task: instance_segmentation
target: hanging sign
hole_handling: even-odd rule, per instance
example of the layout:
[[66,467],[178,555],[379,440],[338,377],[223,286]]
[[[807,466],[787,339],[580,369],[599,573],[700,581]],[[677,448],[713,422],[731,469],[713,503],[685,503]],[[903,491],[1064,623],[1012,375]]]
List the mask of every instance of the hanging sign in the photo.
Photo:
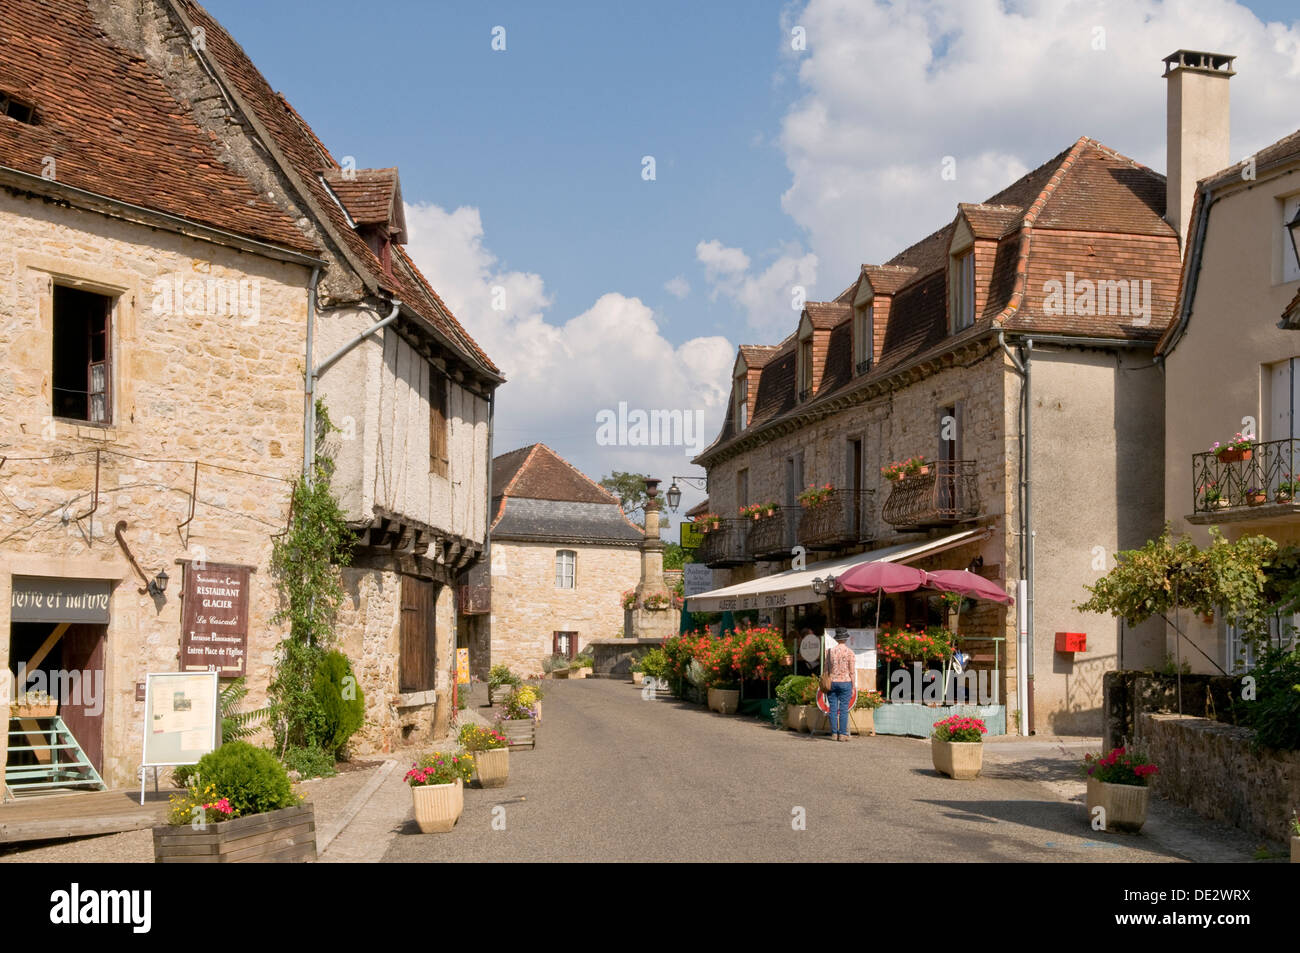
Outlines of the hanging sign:
[[183,671],[216,671],[223,677],[238,677],[246,674],[250,567],[209,563],[192,563],[185,563],[184,572],[180,666]]

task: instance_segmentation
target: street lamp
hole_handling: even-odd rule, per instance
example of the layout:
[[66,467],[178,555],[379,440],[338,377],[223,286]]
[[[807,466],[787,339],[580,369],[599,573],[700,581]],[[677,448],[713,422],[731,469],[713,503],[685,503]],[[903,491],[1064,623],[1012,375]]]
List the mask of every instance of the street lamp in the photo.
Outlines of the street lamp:
[[1289,232],[1295,257],[1299,266],[1300,264],[1300,206],[1298,206],[1295,217],[1285,226]]
[[677,481],[684,481],[701,490],[707,490],[707,477],[694,477],[674,475],[669,489],[666,494],[666,500],[671,511],[675,513],[680,505],[682,493]]
[[813,578],[811,583],[811,587],[814,593],[818,595],[826,595],[835,591],[836,579],[835,575],[829,575],[823,579],[821,576]]

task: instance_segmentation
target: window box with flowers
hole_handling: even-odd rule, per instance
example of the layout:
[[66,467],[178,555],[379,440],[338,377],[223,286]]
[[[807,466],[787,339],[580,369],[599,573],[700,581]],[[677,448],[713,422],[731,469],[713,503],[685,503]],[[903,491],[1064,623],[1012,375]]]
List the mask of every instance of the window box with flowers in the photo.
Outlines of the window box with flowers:
[[698,529],[701,534],[707,534],[711,532],[718,531],[721,527],[722,518],[719,514],[711,513],[704,513],[697,517],[694,521]]
[[1137,833],[1145,823],[1149,800],[1149,778],[1159,769],[1139,752],[1119,746],[1104,756],[1087,754],[1081,769],[1087,778],[1086,804],[1088,823],[1099,819],[1103,830]]
[[798,494],[798,502],[805,508],[813,508],[823,505],[831,499],[834,489],[832,485],[828,483],[820,486],[810,484],[805,490]]
[[644,596],[641,604],[642,608],[651,611],[665,611],[672,607],[673,601],[673,597],[671,593],[665,592],[653,592]]
[[1220,462],[1225,463],[1246,462],[1252,460],[1255,441],[1245,438],[1240,432],[1235,434],[1233,438],[1225,443],[1217,442],[1210,447],[1210,452],[1214,453]]
[[421,832],[426,834],[451,832],[463,812],[463,786],[471,778],[474,759],[469,755],[435,752],[426,756],[406,774],[405,779],[412,790],[415,818]]
[[937,771],[956,780],[970,780],[978,777],[982,769],[983,735],[988,732],[984,720],[960,715],[954,715],[934,723],[934,731],[931,737],[932,763]]

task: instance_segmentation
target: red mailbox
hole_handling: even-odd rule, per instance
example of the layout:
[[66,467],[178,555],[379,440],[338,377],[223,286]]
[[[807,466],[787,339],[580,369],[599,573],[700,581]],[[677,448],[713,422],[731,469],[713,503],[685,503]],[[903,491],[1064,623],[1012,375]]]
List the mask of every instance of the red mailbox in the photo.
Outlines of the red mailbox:
[[1086,651],[1086,633],[1066,632],[1056,632],[1055,637],[1055,651],[1073,653]]

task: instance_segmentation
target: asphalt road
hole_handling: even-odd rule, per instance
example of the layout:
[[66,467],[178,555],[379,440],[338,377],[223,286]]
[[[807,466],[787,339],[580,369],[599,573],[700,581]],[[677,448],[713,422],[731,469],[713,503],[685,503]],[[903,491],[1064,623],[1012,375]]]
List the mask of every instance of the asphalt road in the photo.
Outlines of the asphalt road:
[[409,819],[383,857],[388,862],[489,861],[878,861],[1158,862],[1183,859],[1143,837],[1091,831],[1082,804],[1066,802],[1047,785],[986,761],[986,775],[972,781],[953,781],[933,771],[927,740],[878,735],[844,744],[773,729],[752,718],[720,715],[674,700],[644,700],[640,690],[620,680],[548,682],[537,750],[512,752],[510,781],[505,788],[465,790],[465,810],[454,832],[423,836]]

